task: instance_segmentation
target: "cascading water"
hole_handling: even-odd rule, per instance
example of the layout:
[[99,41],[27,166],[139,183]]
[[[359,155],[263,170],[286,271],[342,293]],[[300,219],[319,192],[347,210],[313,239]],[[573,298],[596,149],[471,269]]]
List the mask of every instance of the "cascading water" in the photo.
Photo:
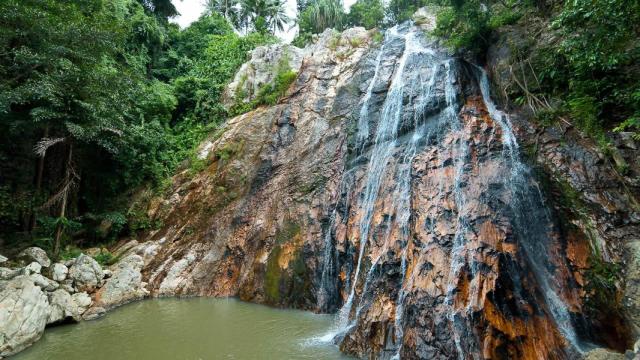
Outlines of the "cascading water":
[[[396,149],[399,129],[402,121],[404,92],[406,87],[404,74],[408,59],[420,55],[434,56],[434,52],[420,44],[415,32],[400,34],[395,26],[386,33],[385,38],[402,38],[404,42],[404,50],[399,60],[392,78],[390,87],[383,105],[381,115],[377,126],[373,143],[369,156],[369,161],[362,205],[364,209],[364,215],[359,224],[360,241],[358,255],[353,282],[346,301],[340,312],[341,328],[346,329],[349,325],[349,318],[352,308],[363,259],[369,238],[372,219],[381,181],[388,167],[389,162]],[[369,134],[368,121],[368,113],[369,101],[379,73],[384,50],[384,44],[377,57],[374,77],[368,88],[360,114],[359,123],[367,123],[359,129],[358,141],[362,143],[366,140],[365,136]],[[377,262],[377,258],[371,266],[363,286],[363,292],[366,292],[369,275]]]
[[[463,90],[459,82],[464,76],[463,69],[475,74],[478,92],[500,136],[492,133],[489,142],[498,141],[502,153],[492,154],[505,173],[499,177],[500,187],[506,189],[512,201],[502,209],[509,217],[528,265],[534,274],[550,314],[562,335],[578,351],[580,345],[572,323],[571,316],[558,292],[559,287],[546,260],[547,228],[552,222],[527,166],[520,161],[518,144],[510,120],[491,100],[487,76],[482,69],[464,65],[460,61],[434,50],[428,45],[419,29],[410,25],[389,29],[375,59],[374,73],[363,98],[359,113],[355,147],[357,155],[368,159],[363,175],[359,179],[355,174],[358,165],[345,173],[339,187],[341,195],[345,193],[345,184],[349,184],[346,203],[358,208],[357,229],[358,243],[354,267],[347,270],[344,293],[347,297],[341,309],[338,326],[321,340],[341,338],[355,328],[368,304],[366,298],[376,288],[372,286],[377,269],[382,263],[399,260],[399,277],[393,322],[394,335],[389,342],[392,353],[381,357],[399,359],[403,345],[405,305],[416,275],[414,269],[409,267],[412,230],[413,205],[412,170],[417,157],[426,147],[434,148],[443,174],[447,159],[453,159],[451,177],[434,180],[441,200],[446,202],[445,188],[450,184],[454,209],[455,233],[451,241],[449,265],[444,302],[448,308],[447,319],[452,328],[469,327],[473,301],[469,300],[465,308],[456,305],[457,290],[455,280],[465,276],[462,271],[468,271],[472,280],[479,270],[469,252],[467,234],[477,231],[467,220],[475,209],[470,200],[477,196],[468,189],[469,169],[473,168],[471,145],[464,137],[465,124],[459,114],[462,107]],[[330,215],[329,228],[325,234],[322,276],[318,297],[320,306],[324,308],[331,294],[327,290],[336,283],[331,281],[338,272],[338,254],[332,243],[332,230],[336,225],[337,203]],[[453,330],[451,335],[459,358],[464,358],[472,346],[479,352],[479,345],[460,337],[462,332]],[[373,91],[386,81],[388,89],[381,106]],[[383,180],[393,176],[393,188],[382,190]],[[472,286],[468,298],[479,297],[479,289]],[[380,200],[384,196],[392,201],[382,210]],[[399,41],[403,46],[402,54],[392,53]],[[374,220],[374,215],[384,211],[384,220]],[[375,253],[366,254],[373,245],[377,247]],[[380,106],[378,119],[371,115]],[[350,215],[346,213],[341,218],[346,224]],[[350,184],[362,181],[359,187]],[[458,139],[447,142],[446,137]]]
[[514,225],[520,234],[527,259],[535,274],[553,318],[563,335],[576,351],[583,352],[586,345],[581,343],[577,336],[568,310],[558,293],[558,285],[553,273],[549,270],[550,265],[544,262],[548,257],[548,252],[545,246],[549,243],[546,227],[551,224],[551,220],[538,186],[532,179],[529,168],[521,162],[518,150],[518,146],[509,117],[497,108],[490,96],[490,87],[487,73],[482,69],[478,69],[478,80],[482,97],[491,117],[501,129],[504,147],[508,154],[509,165],[511,169],[509,181],[512,195],[516,200],[511,202],[511,206],[514,217]]

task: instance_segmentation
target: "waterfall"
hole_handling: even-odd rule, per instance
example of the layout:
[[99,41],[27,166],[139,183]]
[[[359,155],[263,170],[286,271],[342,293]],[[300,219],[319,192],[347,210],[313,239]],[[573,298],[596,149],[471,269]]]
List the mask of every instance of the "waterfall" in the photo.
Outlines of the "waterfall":
[[[398,62],[394,73],[392,77],[391,84],[384,102],[370,153],[362,206],[364,210],[362,219],[359,224],[359,248],[355,271],[348,297],[340,312],[341,328],[345,329],[349,327],[349,319],[362,266],[363,259],[370,235],[370,228],[381,183],[387,170],[389,162],[397,146],[398,132],[402,119],[403,101],[406,85],[404,81],[405,70],[408,60],[417,55],[434,55],[433,51],[421,45],[415,32],[404,34],[399,33],[397,26],[390,29],[385,35],[385,42],[392,38],[402,38],[404,42],[404,50]],[[365,96],[360,113],[359,124],[366,123],[358,131],[358,141],[364,141],[363,137],[368,135],[368,111],[369,101],[380,69],[384,48],[384,44],[377,57],[375,74]],[[377,262],[377,258],[372,264],[367,274],[363,288],[363,293],[366,292],[371,273]]]
[[[338,255],[334,254],[335,248],[332,243],[332,231],[336,225],[336,220],[338,212],[339,201],[336,201],[330,216],[327,230],[324,237],[323,260],[320,285],[317,295],[319,309],[327,309],[329,300],[335,295],[329,290],[336,286],[332,282],[335,277],[335,267],[334,258]],[[345,206],[345,212],[348,207],[350,202],[351,186],[354,180],[351,176],[353,171],[346,171],[343,175],[339,183],[338,190],[338,198],[342,193],[346,193]],[[347,214],[343,214],[344,219]]]
[[[437,199],[444,202],[451,200],[454,206],[440,209],[451,212],[452,233],[448,274],[444,274],[443,304],[448,310],[446,320],[452,328],[452,342],[460,359],[467,358],[471,346],[480,348],[474,339],[462,338],[464,332],[459,330],[470,325],[462,322],[469,321],[474,299],[479,296],[479,289],[470,285],[467,307],[456,307],[457,282],[467,268],[471,279],[476,279],[478,270],[470,254],[468,234],[476,232],[478,225],[469,221],[474,213],[473,202],[479,194],[470,192],[468,184],[473,166],[482,166],[472,162],[474,147],[464,136],[468,129],[460,113],[466,93],[458,82],[471,72],[492,123],[488,143],[495,139],[493,131],[500,130],[498,141],[501,151],[489,155],[501,171],[495,183],[505,189],[511,200],[496,211],[507,217],[517,238],[519,248],[529,269],[533,272],[551,317],[562,335],[573,348],[581,352],[581,346],[572,323],[571,315],[560,295],[560,287],[548,262],[548,231],[552,223],[543,198],[528,167],[520,160],[519,147],[510,119],[491,99],[487,74],[480,68],[467,66],[461,61],[430,49],[418,27],[409,26],[395,26],[388,30],[375,58],[374,73],[363,97],[358,114],[355,138],[355,154],[368,160],[363,167],[356,166],[345,173],[339,185],[339,197],[346,192],[346,203],[359,208],[356,223],[358,234],[354,266],[347,271],[344,291],[346,298],[340,310],[336,328],[320,339],[328,342],[348,333],[358,325],[362,312],[367,310],[367,295],[375,291],[376,271],[382,264],[389,265],[386,256],[392,257],[391,266],[400,266],[393,322],[394,338],[389,341],[393,355],[384,355],[399,360],[403,344],[405,305],[416,275],[409,265],[411,258],[413,203],[412,173],[416,157],[428,146],[433,147],[442,175],[446,166],[451,166],[451,174],[435,178]],[[329,226],[325,234],[321,283],[318,292],[319,307],[326,307],[339,266],[336,260],[338,255],[332,240],[339,207],[338,200],[329,215]],[[375,104],[374,89],[386,80],[389,85],[377,117],[371,116]],[[383,220],[373,218],[380,210],[380,199],[392,199],[385,207]],[[398,42],[404,45],[402,52],[395,55],[393,48]],[[514,290],[516,297],[523,299],[520,286],[516,284]],[[395,56],[395,67],[389,72],[389,56]],[[391,187],[383,181],[391,176],[395,180]],[[386,227],[378,237],[376,225]],[[365,171],[360,179],[354,174],[360,169]],[[375,252],[367,253],[375,239]],[[513,274],[516,283],[519,274]],[[447,194],[449,184],[451,199]],[[488,182],[480,185],[488,187]]]
[[579,340],[573,325],[569,311],[558,293],[558,284],[546,261],[548,254],[546,246],[550,240],[546,237],[545,225],[550,224],[551,220],[538,186],[535,182],[529,168],[521,162],[518,150],[518,144],[508,115],[498,110],[490,95],[490,82],[484,69],[478,68],[478,80],[483,101],[491,117],[501,129],[504,147],[508,153],[511,171],[509,181],[512,194],[516,200],[510,203],[514,216],[514,224],[521,237],[521,243],[528,261],[542,290],[553,319],[564,337],[577,351],[584,352],[586,345]]

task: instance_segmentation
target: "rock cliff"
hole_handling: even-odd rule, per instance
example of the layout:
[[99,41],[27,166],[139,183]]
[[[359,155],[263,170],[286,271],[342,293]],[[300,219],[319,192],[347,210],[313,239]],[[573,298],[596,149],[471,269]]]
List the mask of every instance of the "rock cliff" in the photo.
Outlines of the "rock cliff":
[[[623,177],[598,147],[569,126],[542,127],[528,120],[528,114],[517,109],[502,110],[492,99],[490,78],[498,78],[500,59],[489,59],[488,71],[450,54],[424,32],[434,24],[424,10],[417,25],[405,24],[389,29],[381,40],[377,32],[356,28],[341,33],[327,31],[303,51],[294,50],[297,78],[277,105],[259,108],[230,120],[199,147],[198,158],[207,164],[202,172],[186,168],[176,175],[167,193],[144,204],[148,215],[159,227],[136,240],[122,241],[114,251],[122,260],[111,268],[110,277],[84,257],[76,259],[67,274],[74,279],[72,290],[92,292],[93,306],[81,316],[89,318],[119,304],[148,296],[236,296],[246,301],[325,312],[340,312],[340,322],[324,340],[337,342],[344,352],[362,357],[389,359],[577,359],[597,348],[589,357],[632,349],[639,324],[640,225],[637,150],[635,142],[619,137],[619,155],[625,157],[630,169]],[[18,277],[3,285],[15,290],[4,301],[15,304],[26,291],[41,292],[29,298],[42,313],[56,319],[80,316],[65,307],[69,295],[52,288],[49,314],[47,298],[31,281]],[[241,81],[246,73],[268,82],[269,59],[279,58],[288,51],[273,46],[255,52],[226,92],[230,105],[236,93],[262,84]],[[66,266],[54,263],[53,280],[67,278]],[[31,323],[39,336],[47,321],[39,318]]]
[[142,273],[153,295],[237,296],[247,301],[328,312],[340,311],[341,322],[332,337],[346,353],[374,358],[492,358],[555,359],[575,358],[598,346],[622,352],[632,347],[637,319],[637,277],[638,262],[634,246],[640,234],[637,201],[638,187],[620,175],[597,148],[573,129],[538,127],[517,111],[507,115],[492,100],[486,71],[450,55],[418,27],[407,24],[388,30],[383,40],[357,27],[338,34],[327,30],[303,55],[297,79],[277,106],[260,108],[233,119],[201,145],[199,156],[207,162],[206,170],[195,174],[187,169],[177,175],[167,196],[152,201],[147,212],[163,226],[147,235],[138,253],[147,256]]

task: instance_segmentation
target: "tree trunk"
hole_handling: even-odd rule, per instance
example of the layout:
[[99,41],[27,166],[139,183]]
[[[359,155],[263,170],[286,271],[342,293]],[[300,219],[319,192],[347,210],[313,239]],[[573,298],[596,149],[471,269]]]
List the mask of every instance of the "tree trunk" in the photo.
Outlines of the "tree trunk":
[[62,222],[66,214],[67,203],[71,185],[70,186],[72,167],[72,155],[73,147],[72,143],[69,143],[67,157],[65,164],[65,172],[63,184],[62,195],[58,220],[59,221],[56,227],[53,254],[55,258],[59,258],[58,257],[60,250],[62,236],[64,232],[64,225]]
[[[35,182],[35,196],[40,195],[42,188],[43,175],[44,171],[46,152],[38,159],[38,163]],[[31,211],[28,228],[28,232],[31,234],[36,228],[36,216],[35,211],[32,204]],[[42,138],[47,138],[49,135],[49,126],[46,124]]]

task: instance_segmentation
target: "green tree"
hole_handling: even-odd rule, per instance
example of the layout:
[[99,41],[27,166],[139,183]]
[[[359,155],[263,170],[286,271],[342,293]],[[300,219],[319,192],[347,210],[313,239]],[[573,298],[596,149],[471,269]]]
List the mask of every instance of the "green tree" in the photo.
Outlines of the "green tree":
[[173,17],[178,15],[178,12],[171,0],[139,0],[140,3],[150,12],[161,18],[166,20],[168,18]]
[[311,38],[312,34],[317,34],[322,32],[326,29],[331,28],[338,30],[342,30],[347,21],[347,18],[344,9],[343,4],[341,0],[315,0],[307,4],[306,10],[298,15],[297,21],[299,28],[299,32],[293,43],[298,46],[304,46]]
[[239,13],[237,7],[239,3],[238,0],[207,0],[206,4],[205,4],[209,15],[216,13],[222,14],[226,20],[235,27],[238,27],[239,23]]
[[358,0],[351,6],[350,11],[347,17],[349,25],[354,26],[362,26],[369,29],[383,26],[384,16],[384,8],[382,2],[379,0]]
[[289,20],[285,13],[285,3],[281,0],[240,0],[241,8],[239,18],[239,26],[244,29],[245,33],[252,31],[256,31],[264,33],[270,30],[272,34],[279,30],[283,30],[285,25]]
[[428,0],[390,0],[386,9],[387,15],[391,24],[397,24],[410,19],[413,14],[421,7],[427,5]]

